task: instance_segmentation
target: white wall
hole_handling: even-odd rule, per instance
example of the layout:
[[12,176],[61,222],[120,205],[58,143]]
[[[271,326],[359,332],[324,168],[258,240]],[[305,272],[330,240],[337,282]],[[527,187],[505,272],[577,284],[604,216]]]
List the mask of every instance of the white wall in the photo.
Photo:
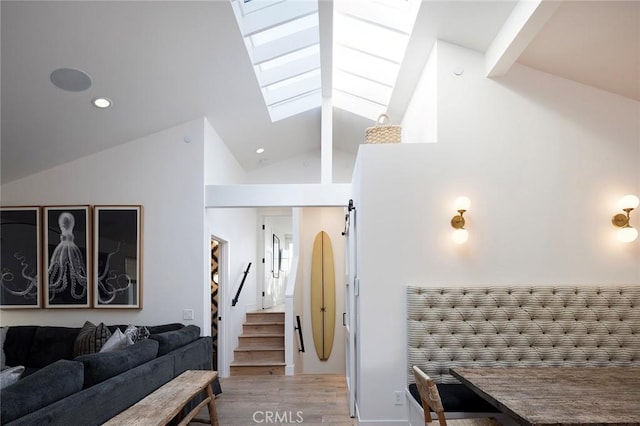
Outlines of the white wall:
[[[293,296],[293,316],[292,321],[297,328],[296,316],[300,316],[301,320],[301,332],[302,330],[302,321],[309,309],[305,309],[303,289],[304,283],[304,271],[302,263],[302,254],[301,250],[303,209],[299,208],[292,208],[292,224],[294,247],[293,246],[294,256],[298,258],[295,284],[295,288]],[[300,344],[298,334],[299,330],[295,330],[293,338],[293,354],[294,374],[303,374],[303,359],[304,353],[299,352]],[[303,334],[303,341],[306,351],[310,342],[304,340]]]
[[237,161],[224,142],[211,125],[209,121],[205,118],[204,123],[204,136],[205,142],[204,146],[205,166],[205,185],[214,185],[237,184],[243,182],[246,175],[244,170]]
[[[219,327],[219,348],[220,360],[219,367],[221,376],[229,376],[228,364],[233,361],[233,350],[237,347],[239,334],[241,334],[246,312],[257,307],[257,279],[260,266],[257,257],[257,233],[258,219],[256,208],[229,209],[220,209],[206,209],[206,231],[208,235],[213,235],[223,241],[224,262],[221,266],[221,285],[219,303],[219,313],[222,317]],[[245,172],[209,122],[205,119],[205,185],[237,184],[245,180]],[[249,262],[252,263],[236,306],[232,308],[231,304],[241,283],[245,271]],[[209,301],[207,297],[204,302],[210,310]]]
[[[616,199],[627,193],[640,193],[640,148],[640,103],[518,65],[504,78],[495,81],[483,77],[483,55],[441,42],[438,51],[438,144],[361,145],[353,188],[358,217],[360,292],[360,327],[358,409],[361,424],[406,424],[407,407],[394,405],[393,392],[405,388],[406,370],[405,289],[407,285],[442,286],[592,284],[640,284],[640,240],[627,246],[617,242],[610,217],[616,213]],[[456,246],[451,239],[450,219],[454,215],[453,200],[462,193],[472,199],[466,222],[470,237],[466,246]],[[464,67],[464,74],[456,77],[451,70]]]
[[415,90],[416,95],[413,96],[408,105],[402,120],[402,142],[407,143],[434,143],[438,141],[438,130],[437,126],[438,106],[438,42],[436,42],[433,47],[429,56]]
[[[276,161],[272,158],[266,162],[263,166],[247,172],[246,183],[269,184],[296,183],[296,184],[311,183],[320,183],[320,162],[321,164],[320,150],[311,152],[292,158],[280,161]],[[353,165],[355,161],[355,155],[334,148],[332,170],[333,170],[332,183],[350,183],[351,178],[353,171]]]
[[[224,341],[219,340],[220,359],[227,364],[233,361],[233,350],[238,346],[238,337],[241,333],[246,311],[256,309],[257,278],[260,265],[256,257],[257,235],[257,219],[256,209],[245,208],[233,209],[207,209],[206,215],[209,232],[224,241],[227,258],[227,262],[223,266],[226,273],[221,279],[221,296],[219,300],[220,312],[222,320],[218,326]],[[249,262],[252,264],[242,289],[237,305],[232,308],[231,304],[241,283],[245,271]],[[219,367],[222,376],[228,376],[228,369],[226,365]]]
[[[1,187],[3,205],[136,204],[144,205],[143,264],[143,310],[72,309],[12,310],[2,311],[2,325],[26,324],[70,326],[80,327],[85,320],[115,324],[135,323],[152,325],[172,322],[193,323],[203,328],[209,317],[203,311],[203,284],[206,278],[203,268],[204,202],[203,120],[199,119],[116,147],[7,184]],[[194,321],[183,320],[183,309],[194,309]],[[183,142],[188,135],[190,143]]]
[[[345,343],[344,328],[342,324],[342,315],[344,311],[345,285],[345,248],[344,237],[340,234],[344,229],[344,208],[340,207],[326,208],[302,208],[302,229],[300,253],[303,280],[302,284],[304,311],[302,322],[305,350],[303,357],[303,374],[345,374]],[[336,302],[335,331],[332,351],[327,361],[319,361],[315,350],[311,323],[310,294],[311,267],[313,246],[316,235],[323,230],[328,234],[332,242],[336,291]]]

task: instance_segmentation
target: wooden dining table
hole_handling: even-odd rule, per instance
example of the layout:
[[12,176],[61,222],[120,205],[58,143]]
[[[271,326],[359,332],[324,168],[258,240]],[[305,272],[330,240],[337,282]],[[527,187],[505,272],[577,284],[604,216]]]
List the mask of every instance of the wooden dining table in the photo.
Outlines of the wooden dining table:
[[632,367],[619,367],[559,368],[551,367],[529,368],[450,368],[451,374],[472,390],[518,423],[524,425],[640,425],[640,368]]

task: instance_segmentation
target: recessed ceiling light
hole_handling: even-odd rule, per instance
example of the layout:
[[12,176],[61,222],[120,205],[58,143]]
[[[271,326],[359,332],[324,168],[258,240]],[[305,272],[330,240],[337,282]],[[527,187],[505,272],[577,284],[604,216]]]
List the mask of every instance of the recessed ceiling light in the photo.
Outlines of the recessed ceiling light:
[[61,68],[53,71],[50,75],[50,79],[53,84],[59,88],[68,91],[75,91],[73,92],[83,91],[91,87],[92,82],[90,77],[84,72],[76,69],[66,68]]
[[100,97],[92,99],[92,104],[96,107],[102,109],[108,108],[112,105],[112,101],[110,99],[103,97]]
[[258,148],[257,150],[256,148],[256,153],[259,154],[260,154],[264,153],[265,149],[263,148]]

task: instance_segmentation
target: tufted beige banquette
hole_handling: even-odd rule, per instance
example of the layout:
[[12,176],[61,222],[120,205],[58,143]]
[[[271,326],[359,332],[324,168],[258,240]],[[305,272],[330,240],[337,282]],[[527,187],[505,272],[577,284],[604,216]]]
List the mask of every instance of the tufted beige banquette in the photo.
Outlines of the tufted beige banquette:
[[497,366],[502,367],[556,366],[575,367],[640,365],[640,286],[564,287],[493,287],[471,288],[430,288],[409,286],[407,292],[408,326],[408,354],[407,375],[408,383],[414,383],[412,366],[417,365],[438,383],[459,383],[449,372],[449,368],[462,366],[469,367]]

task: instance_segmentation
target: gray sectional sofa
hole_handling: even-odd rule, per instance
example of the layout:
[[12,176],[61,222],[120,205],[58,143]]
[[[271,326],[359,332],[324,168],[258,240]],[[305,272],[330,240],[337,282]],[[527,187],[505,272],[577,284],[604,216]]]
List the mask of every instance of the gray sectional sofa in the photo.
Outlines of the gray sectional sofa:
[[[122,349],[82,355],[74,358],[74,344],[81,328],[33,326],[11,327],[7,330],[3,348],[7,366],[22,365],[26,368],[19,381],[0,390],[0,424],[9,426],[26,425],[99,425],[129,407],[184,371],[196,369],[212,370],[212,343],[210,337],[201,337],[199,328],[192,325],[168,324],[149,328],[149,338]],[[107,326],[113,332],[118,328],[124,332],[127,326]],[[218,386],[215,393],[221,392]]]

